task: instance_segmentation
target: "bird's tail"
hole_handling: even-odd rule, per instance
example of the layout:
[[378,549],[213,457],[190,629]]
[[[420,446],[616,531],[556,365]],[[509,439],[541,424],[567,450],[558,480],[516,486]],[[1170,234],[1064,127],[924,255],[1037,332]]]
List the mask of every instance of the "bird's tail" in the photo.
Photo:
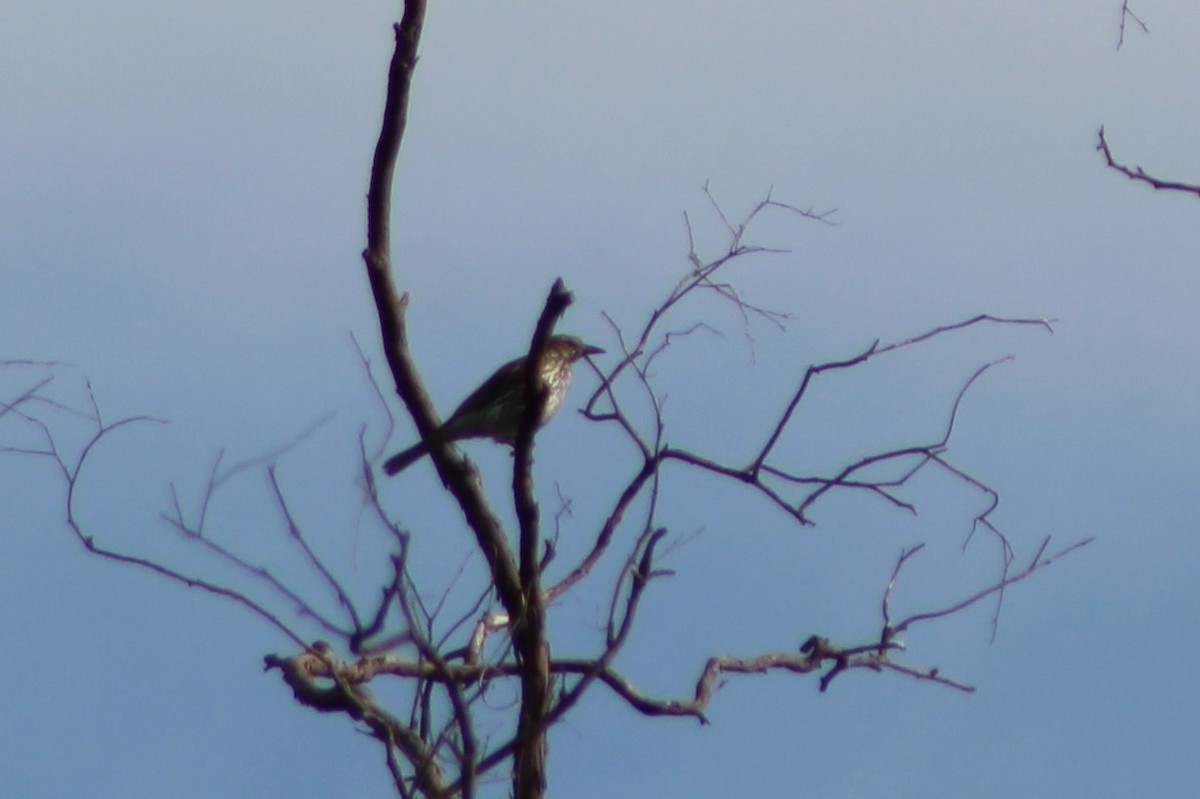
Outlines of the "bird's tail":
[[383,465],[384,472],[389,476],[395,475],[426,455],[429,450],[428,445],[423,441],[390,457]]

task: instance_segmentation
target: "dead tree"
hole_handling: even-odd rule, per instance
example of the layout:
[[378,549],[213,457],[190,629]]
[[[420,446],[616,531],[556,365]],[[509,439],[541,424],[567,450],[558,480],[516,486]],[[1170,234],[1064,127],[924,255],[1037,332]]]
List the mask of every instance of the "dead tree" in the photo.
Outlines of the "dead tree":
[[[998,494],[953,459],[949,451],[961,403],[976,380],[1000,361],[983,364],[948,399],[940,434],[908,446],[879,449],[828,472],[797,471],[779,456],[781,439],[816,382],[928,342],[982,326],[1050,328],[1048,320],[980,315],[934,327],[902,340],[874,343],[860,351],[798,371],[790,394],[778,398],[776,414],[761,421],[752,457],[735,463],[707,453],[703,440],[683,446],[663,440],[664,410],[653,384],[652,364],[670,356],[672,344],[704,326],[690,309],[698,296],[717,296],[745,319],[779,320],[779,315],[744,298],[726,275],[751,255],[778,251],[752,242],[752,225],[765,214],[787,214],[810,223],[829,223],[831,214],[766,198],[736,222],[708,195],[725,233],[725,245],[711,257],[690,241],[689,268],[633,332],[611,325],[616,349],[590,364],[596,383],[581,412],[636,454],[612,506],[590,522],[591,542],[574,562],[561,563],[540,502],[534,465],[536,402],[532,403],[516,437],[509,495],[512,526],[484,491],[485,475],[458,447],[435,436],[440,420],[409,346],[406,313],[410,300],[398,280],[390,234],[391,198],[425,9],[424,0],[407,0],[396,33],[383,118],[370,179],[365,267],[374,299],[388,379],[430,450],[433,467],[459,512],[473,547],[486,563],[486,578],[476,585],[464,580],[451,587],[470,610],[451,616],[443,597],[434,603],[410,561],[414,539],[386,509],[385,495],[395,484],[380,481],[375,457],[360,438],[362,500],[391,542],[390,573],[368,605],[354,599],[348,583],[316,553],[273,465],[278,453],[231,467],[214,466],[199,514],[186,514],[178,500],[162,517],[184,540],[214,555],[240,578],[265,589],[266,601],[232,585],[105,545],[88,530],[79,511],[79,486],[86,478],[96,444],[143,417],[107,420],[93,399],[82,411],[45,397],[46,382],[35,380],[0,406],[4,453],[51,461],[63,480],[67,526],[86,551],[238,603],[280,632],[294,647],[290,653],[266,655],[264,668],[281,676],[300,703],[318,712],[344,715],[379,742],[397,797],[477,797],[486,782],[507,782],[518,799],[535,799],[546,794],[547,737],[591,689],[607,691],[644,716],[688,717],[704,724],[719,681],[731,675],[783,671],[815,677],[821,692],[847,670],[889,672],[969,693],[974,688],[934,667],[909,661],[901,638],[906,631],[999,599],[1006,590],[1085,542],[1051,552],[1047,538],[1022,560],[993,520]],[[919,473],[940,470],[983,499],[968,527],[993,537],[1002,552],[994,579],[953,602],[918,613],[899,613],[893,606],[893,589],[922,546],[903,548],[881,584],[878,629],[868,640],[847,643],[781,629],[778,649],[733,656],[713,655],[683,678],[695,686],[670,697],[644,693],[618,664],[648,590],[670,574],[659,558],[671,529],[661,510],[664,472],[676,468],[749,490],[800,528],[811,526],[811,509],[834,493],[862,494],[881,500],[902,513],[916,509],[898,490]],[[333,599],[333,611],[288,583],[277,571],[244,557],[205,527],[206,508],[230,481],[256,468],[265,471],[290,541]],[[558,600],[589,590],[608,608],[591,652],[573,653],[552,645],[548,623]],[[561,279],[550,290],[539,319],[533,320],[528,355],[532,364],[574,299]],[[90,432],[70,455],[52,418],[36,402],[85,420]],[[408,706],[387,706],[369,687],[387,680],[407,685]],[[503,686],[512,686],[513,706],[498,710],[487,700]],[[620,564],[614,584],[598,586],[597,565]],[[882,465],[895,467],[890,477],[878,477]]]

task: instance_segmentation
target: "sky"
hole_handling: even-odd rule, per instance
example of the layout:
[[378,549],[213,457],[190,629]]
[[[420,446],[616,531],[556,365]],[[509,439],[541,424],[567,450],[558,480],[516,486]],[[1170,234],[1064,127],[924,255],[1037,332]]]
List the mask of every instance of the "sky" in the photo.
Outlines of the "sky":
[[[1191,688],[1196,636],[1197,473],[1200,208],[1192,196],[1154,192],[1107,169],[1094,144],[1101,123],[1117,158],[1166,177],[1200,183],[1200,108],[1193,102],[1200,14],[1186,3],[1144,0],[1119,52],[1120,2],[662,2],[646,3],[432,2],[394,195],[397,279],[410,294],[413,347],[435,399],[448,411],[495,365],[523,351],[550,283],[560,275],[578,298],[561,327],[614,350],[609,317],[625,331],[640,323],[689,267],[686,213],[702,255],[720,253],[725,233],[702,188],[736,221],[764,197],[832,213],[827,225],[776,212],[751,229],[754,243],[788,251],[738,262],[726,276],[753,302],[792,314],[784,331],[708,300],[680,310],[672,328],[711,327],[679,342],[655,369],[670,442],[739,462],[753,452],[806,367],[981,313],[1055,319],[1054,330],[985,326],[821,382],[780,445],[789,459],[819,468],[939,434],[955,392],[979,365],[1011,355],[970,389],[958,417],[949,455],[1003,498],[995,517],[1024,563],[1048,534],[1055,549],[1091,537],[1094,543],[1008,592],[993,641],[990,605],[908,635],[909,660],[979,687],[971,696],[891,674],[849,673],[821,694],[812,676],[731,677],[708,708],[712,725],[641,717],[599,690],[551,735],[551,796],[722,797],[800,792],[829,797],[1187,795],[1199,784],[1200,702]],[[270,454],[319,422],[315,432],[278,457],[278,476],[314,545],[360,597],[370,597],[386,564],[386,542],[363,514],[355,471],[360,430],[373,454],[414,439],[393,398],[381,403],[362,362],[383,378],[362,262],[367,169],[378,126],[395,3],[10,2],[0,13],[0,358],[56,362],[0,371],[0,399],[49,376],[58,401],[84,408],[89,384],[104,417],[153,416],[99,446],[76,500],[96,540],[237,584],[239,579],[178,539],[160,517],[176,496],[194,517],[210,468]],[[0,693],[0,768],[11,796],[316,797],[337,794],[389,795],[378,746],[344,721],[304,710],[260,658],[292,645],[244,609],[85,554],[63,523],[62,485],[45,459],[0,454],[0,625],[6,689]],[[794,649],[813,632],[854,644],[877,635],[879,596],[903,547],[928,544],[897,587],[896,604],[912,613],[951,602],[997,574],[994,542],[964,539],[984,498],[959,482],[930,472],[905,490],[917,517],[859,495],[831,496],[803,530],[738,489],[675,470],[664,484],[662,515],[673,545],[620,666],[645,690],[687,696],[706,656]],[[538,439],[542,509],[572,500],[561,534],[564,559],[582,545],[634,462],[627,444],[567,410]],[[426,463],[383,487],[386,506],[413,532],[414,564],[433,597],[452,582],[470,544]],[[213,536],[313,591],[320,589],[289,547],[260,469],[224,486],[208,514]],[[556,654],[590,653],[614,564],[555,610]],[[508,455],[486,442],[466,445],[502,499]],[[83,425],[58,413],[64,451],[82,445]],[[580,374],[570,399],[577,407],[594,382]]]

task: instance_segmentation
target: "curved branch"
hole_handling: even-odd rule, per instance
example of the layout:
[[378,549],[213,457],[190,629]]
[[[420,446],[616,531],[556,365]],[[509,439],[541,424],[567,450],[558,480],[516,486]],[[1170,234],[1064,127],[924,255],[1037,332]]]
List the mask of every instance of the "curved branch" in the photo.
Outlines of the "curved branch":
[[[1039,570],[1051,565],[1062,558],[1090,544],[1094,539],[1090,537],[1069,546],[1051,555],[1043,557],[1051,538],[1046,537],[1035,555],[1025,569],[1015,574],[1008,576],[994,584],[944,608],[910,615],[894,625],[887,625],[887,635],[889,642],[895,636],[916,624],[946,617],[966,609],[992,595],[1001,592],[1010,586],[1026,579]],[[893,574],[898,574],[904,563],[914,553],[910,551],[902,555]],[[887,617],[886,608],[891,586],[885,597],[885,624]]]
[[1133,180],[1145,183],[1156,190],[1173,191],[1193,194],[1200,198],[1200,185],[1160,179],[1147,174],[1140,166],[1129,167],[1116,161],[1113,157],[1106,139],[1104,129],[1102,125],[1098,133],[1098,141],[1096,149],[1102,153],[1106,161],[1107,166]]
[[522,602],[519,573],[499,519],[484,497],[479,473],[468,460],[456,455],[452,445],[433,434],[441,422],[421,379],[408,346],[405,318],[408,296],[399,294],[392,273],[390,226],[390,205],[394,170],[407,120],[407,110],[426,4],[423,0],[405,0],[402,21],[395,26],[396,45],[389,70],[387,95],[381,129],[374,156],[368,198],[368,245],[363,255],[379,321],[384,354],[399,394],[423,439],[430,442],[430,456],[441,479],[456,500],[487,561],[502,602],[514,616]]
[[589,574],[609,545],[628,507],[639,494],[646,483],[654,474],[657,467],[657,460],[646,460],[641,469],[624,489],[599,531],[592,548],[571,572],[547,591],[547,603],[553,602]]
[[232,600],[246,607],[280,631],[300,647],[306,646],[305,641],[273,613],[241,592],[202,579],[187,575],[146,558],[125,554],[97,544],[92,536],[85,533],[78,519],[76,504],[79,477],[89,456],[97,445],[111,432],[129,424],[145,421],[158,421],[140,417],[131,417],[106,425],[101,423],[97,431],[84,447],[74,468],[69,467],[59,455],[51,440],[52,456],[67,480],[66,505],[67,523],[78,541],[90,552],[102,558],[140,567],[184,585]]
[[827,362],[808,367],[799,386],[792,396],[770,435],[749,469],[753,473],[757,473],[776,444],[814,379],[824,372],[848,369],[868,361],[877,356],[907,348],[944,334],[986,323],[1041,327],[1053,333],[1052,320],[1033,318],[1008,318],[985,314],[979,314],[969,319],[936,327],[906,339],[881,346],[878,339],[860,353],[847,359]]

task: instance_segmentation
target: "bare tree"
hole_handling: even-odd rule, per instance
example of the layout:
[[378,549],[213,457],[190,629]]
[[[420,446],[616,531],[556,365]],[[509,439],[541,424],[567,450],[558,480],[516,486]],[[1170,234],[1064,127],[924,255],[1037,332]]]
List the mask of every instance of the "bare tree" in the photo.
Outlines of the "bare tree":
[[[83,411],[43,396],[49,378],[35,380],[0,407],[19,431],[0,451],[50,460],[62,478],[67,525],[85,550],[241,604],[295,644],[292,653],[266,655],[265,668],[279,673],[300,703],[319,712],[344,715],[379,742],[397,797],[476,797],[485,781],[511,781],[512,796],[534,799],[546,793],[547,735],[594,688],[608,691],[644,716],[691,717],[702,723],[722,676],[780,671],[816,676],[821,691],[850,669],[889,672],[969,693],[974,687],[935,668],[907,660],[902,634],[990,600],[995,624],[1004,592],[1087,541],[1052,551],[1047,538],[1022,560],[992,517],[1000,497],[949,453],[961,405],[976,381],[1004,358],[980,365],[949,398],[939,434],[905,447],[883,447],[829,471],[798,471],[780,456],[781,440],[814,385],[830,376],[974,327],[1052,329],[1049,320],[980,314],[894,341],[878,341],[841,359],[813,364],[795,374],[795,387],[760,424],[750,459],[735,462],[709,454],[703,441],[681,446],[664,441],[665,411],[650,367],[671,354],[674,343],[704,328],[694,302],[700,296],[718,297],[745,321],[781,322],[781,314],[747,300],[726,276],[736,265],[757,254],[782,252],[753,242],[754,224],[767,214],[785,214],[807,223],[830,224],[833,212],[779,202],[769,193],[740,220],[731,219],[705,189],[726,240],[715,256],[699,252],[688,220],[690,268],[632,331],[610,324],[617,350],[605,359],[587,361],[598,383],[581,411],[587,420],[608,430],[637,456],[613,504],[590,522],[591,544],[573,562],[561,563],[549,518],[541,509],[534,467],[535,431],[542,401],[532,369],[574,297],[560,278],[549,291],[528,345],[527,407],[514,444],[510,491],[512,525],[484,492],[484,474],[438,431],[440,420],[409,346],[406,313],[410,300],[398,282],[390,233],[392,186],[405,126],[425,7],[423,0],[407,0],[396,30],[383,119],[370,177],[365,265],[374,300],[388,377],[414,424],[487,569],[477,583],[464,577],[438,596],[411,566],[412,537],[386,508],[375,465],[379,454],[360,437],[362,500],[391,543],[390,572],[368,605],[356,600],[346,580],[318,556],[274,466],[290,445],[249,462],[213,466],[198,512],[188,514],[178,498],[162,517],[185,540],[207,551],[270,598],[100,543],[79,514],[79,487],[98,443],[145,416],[109,421],[91,395]],[[663,513],[664,474],[672,468],[739,485],[805,528],[817,503],[835,493],[863,494],[906,514],[917,510],[899,491],[917,474],[936,469],[982,497],[982,510],[969,520],[969,533],[992,536],[1000,552],[995,577],[955,601],[917,613],[899,613],[893,605],[893,590],[923,545],[903,548],[880,586],[864,588],[880,595],[878,630],[867,640],[841,644],[814,633],[801,644],[785,629],[779,649],[734,656],[713,655],[695,667],[694,688],[669,697],[644,693],[617,664],[650,586],[671,573],[660,564],[670,529]],[[257,470],[265,472],[288,537],[333,602],[297,590],[271,568],[248,559],[212,535],[206,524],[208,505],[235,477]],[[561,598],[589,591],[608,608],[591,652],[565,655],[553,648],[548,620]],[[89,427],[76,455],[68,455],[54,415],[69,412]],[[382,679],[407,685],[407,705],[387,704],[368,689]],[[621,564],[613,584],[600,586],[594,570],[600,562]],[[489,700],[503,686],[512,686],[512,706],[498,709]]]

